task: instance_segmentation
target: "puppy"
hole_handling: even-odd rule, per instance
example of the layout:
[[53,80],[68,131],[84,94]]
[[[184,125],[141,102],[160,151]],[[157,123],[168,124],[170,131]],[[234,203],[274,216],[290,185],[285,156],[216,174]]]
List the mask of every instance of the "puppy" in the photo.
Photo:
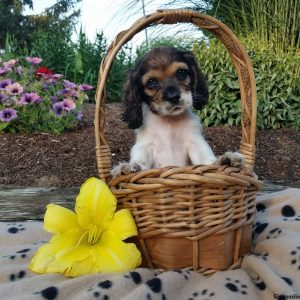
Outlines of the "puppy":
[[154,48],[140,60],[136,67],[130,74],[125,87],[124,99],[125,111],[123,115],[123,121],[127,122],[129,129],[136,129],[136,144],[131,148],[130,163],[122,163],[112,169],[112,177],[139,171],[167,166],[208,165],[216,162],[220,164],[224,163],[231,164],[232,160],[236,163],[240,164],[244,158],[238,153],[227,153],[221,158],[217,160],[212,150],[202,135],[202,128],[199,118],[192,113],[192,109],[201,110],[208,100],[208,90],[205,78],[199,68],[192,53],[188,51],[181,51],[171,47]]

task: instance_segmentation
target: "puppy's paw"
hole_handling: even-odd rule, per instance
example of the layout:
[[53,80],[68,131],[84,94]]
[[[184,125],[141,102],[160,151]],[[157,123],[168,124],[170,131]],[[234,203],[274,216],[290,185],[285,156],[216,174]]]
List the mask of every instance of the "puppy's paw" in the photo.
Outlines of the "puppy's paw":
[[130,173],[133,173],[141,171],[142,168],[141,167],[138,163],[134,162],[135,163],[121,163],[113,168],[111,172],[111,174],[113,177],[114,178],[121,175],[126,175]]
[[219,165],[223,165],[228,166],[241,168],[245,166],[245,159],[244,155],[243,155],[238,152],[226,152],[226,153],[222,155],[219,157],[218,158],[216,162]]

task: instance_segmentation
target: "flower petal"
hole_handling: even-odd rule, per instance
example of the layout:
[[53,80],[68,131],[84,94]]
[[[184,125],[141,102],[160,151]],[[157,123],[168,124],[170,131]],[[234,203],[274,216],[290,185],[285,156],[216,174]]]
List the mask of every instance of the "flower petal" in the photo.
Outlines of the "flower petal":
[[116,209],[116,199],[115,197],[107,186],[103,181],[96,178],[88,178],[85,182],[81,187],[80,192],[76,200],[75,210],[78,215],[78,221],[80,225],[84,230],[88,229],[91,224],[95,224],[102,231],[108,228],[113,218],[114,213]]
[[97,252],[94,251],[95,259],[97,259],[96,264],[100,272],[124,272],[135,268],[141,264],[141,255],[135,244],[131,243],[126,243],[120,240],[118,236],[111,230],[106,230],[102,235],[100,240],[97,245]]
[[76,215],[74,212],[59,205],[52,204],[48,204],[50,205],[47,205],[47,209],[44,218],[44,229],[53,234],[62,234],[69,230],[70,229],[78,226]]
[[[71,229],[66,233],[61,235],[57,235],[53,237],[50,241],[50,243],[53,247],[53,254],[55,257],[55,259],[64,260],[73,252],[79,247],[85,235],[84,232],[79,229]],[[85,257],[89,254],[83,252],[83,258],[81,259],[87,258]]]
[[34,255],[29,265],[29,269],[34,272],[41,273],[45,273],[48,265],[54,260],[52,245],[48,244],[44,244],[46,245],[41,246]]
[[114,218],[109,229],[110,230],[114,231],[121,240],[127,239],[127,238],[138,235],[138,234],[135,222],[129,210],[127,209],[121,209],[115,213]]
[[71,264],[66,262],[65,261],[56,259],[54,255],[53,256],[55,246],[51,244],[47,244],[40,247],[33,257],[29,266],[29,269],[34,272],[39,273],[57,273],[66,274],[71,268]]
[[89,256],[89,257],[82,261],[74,262],[71,265],[64,273],[67,276],[75,277],[83,275],[98,273],[99,273],[99,269],[97,269],[92,257],[93,256]]

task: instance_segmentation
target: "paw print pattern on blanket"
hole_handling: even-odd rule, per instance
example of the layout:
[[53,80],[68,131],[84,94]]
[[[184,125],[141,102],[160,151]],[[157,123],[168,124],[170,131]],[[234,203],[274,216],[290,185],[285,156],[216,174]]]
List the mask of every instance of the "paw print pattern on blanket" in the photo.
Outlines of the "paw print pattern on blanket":
[[24,231],[26,228],[21,224],[9,224],[11,223],[7,224],[8,227],[7,232],[10,234],[16,234],[20,232],[20,231]]
[[100,298],[104,300],[109,300],[109,296],[106,294],[107,290],[111,289],[113,286],[113,282],[109,280],[105,280],[98,283],[97,286],[92,287],[87,291],[90,292],[91,292],[93,297],[96,298]]
[[251,276],[250,277],[252,281],[259,290],[262,291],[266,289],[266,285],[264,281],[257,275],[253,276],[255,277]]
[[255,253],[256,257],[261,258],[266,261],[267,261],[269,254],[266,252],[262,254],[256,254]]
[[154,277],[156,278],[149,279],[151,280],[146,281],[146,285],[155,293],[160,293],[162,290],[162,283],[161,279]]
[[264,211],[268,208],[264,205],[266,204],[260,203],[259,202],[256,206],[257,212],[266,212]]
[[286,277],[280,277],[290,286],[294,285],[293,284],[293,282],[290,278]]
[[266,229],[268,225],[268,223],[264,223],[256,222],[253,227],[253,238],[256,237],[263,232],[264,232],[265,228]]
[[239,293],[245,295],[247,294],[247,290],[248,286],[247,285],[240,282],[241,281],[237,279],[233,281],[232,279],[228,278],[226,278],[227,283],[225,283],[225,287],[232,292],[237,293]]
[[279,228],[272,228],[274,229],[270,230],[266,238],[267,239],[276,239],[282,232],[283,231]]
[[[145,297],[147,297],[144,299],[148,300],[152,300],[152,299],[151,295],[147,293]],[[167,300],[165,295],[163,293],[161,296],[161,300]]]
[[41,291],[33,293],[36,295],[39,295],[43,298],[41,299],[52,300],[57,299],[58,295],[59,295],[59,291],[57,287],[51,286],[46,288]]
[[[163,284],[161,279],[156,277],[152,278],[145,282],[148,287],[153,293],[158,294],[162,293],[161,294],[161,300],[166,300],[167,298],[165,294],[163,292]],[[153,299],[152,298],[150,294],[151,293],[147,293],[146,295],[146,299],[149,300]],[[155,298],[157,298],[157,295],[156,296]]]
[[189,280],[190,271],[188,270],[174,270],[175,272],[183,276],[185,278],[183,279]]
[[293,207],[289,205],[282,206],[281,213],[284,218],[282,219],[285,221],[300,221],[300,215],[296,215],[296,213]]
[[300,246],[297,246],[295,249],[290,252],[291,258],[291,265],[294,265],[299,271],[300,269]]
[[[150,290],[156,294],[160,294],[161,292],[161,300],[166,300],[166,297],[164,293],[162,293],[163,291],[163,287],[162,280],[159,278],[155,277],[151,279],[145,282],[145,283],[150,289]],[[146,299],[149,300],[153,299],[152,298],[150,294],[148,292],[146,295]]]
[[141,275],[137,272],[133,271],[134,272],[129,272],[129,275],[124,275],[125,278],[133,279],[132,280],[135,284],[139,284],[142,283],[142,279]]
[[18,258],[24,259],[28,257],[27,256],[28,252],[32,249],[26,248],[24,249],[22,249],[18,251],[13,254],[2,256],[3,258],[6,257],[10,259],[10,260],[14,260]]
[[203,289],[203,290],[199,292],[195,292],[191,295],[193,296],[187,299],[189,300],[211,300],[215,299],[215,292],[212,292],[208,289]]
[[23,270],[19,271],[18,273],[14,274],[10,274],[9,277],[10,281],[14,281],[22,279],[26,276],[26,272]]

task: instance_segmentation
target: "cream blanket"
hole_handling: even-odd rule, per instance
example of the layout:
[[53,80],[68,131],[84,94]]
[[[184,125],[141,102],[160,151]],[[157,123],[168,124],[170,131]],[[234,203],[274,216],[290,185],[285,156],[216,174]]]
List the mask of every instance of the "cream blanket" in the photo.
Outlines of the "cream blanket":
[[234,299],[300,299],[300,189],[289,189],[279,192],[259,196],[257,200],[257,214],[254,227],[253,253],[244,258],[241,269],[219,272],[208,278],[204,277],[198,273],[180,270],[174,271],[162,271],[146,269],[138,269],[122,274],[102,274],[85,276],[71,279],[59,274],[45,275],[36,275],[29,271],[27,267],[32,255],[41,244],[49,239],[50,235],[43,230],[41,222],[0,223],[0,299],[79,299],[104,299],[108,300],[119,299],[143,299],[147,300],[154,299],[183,299],[190,300],[205,299],[209,300]]

